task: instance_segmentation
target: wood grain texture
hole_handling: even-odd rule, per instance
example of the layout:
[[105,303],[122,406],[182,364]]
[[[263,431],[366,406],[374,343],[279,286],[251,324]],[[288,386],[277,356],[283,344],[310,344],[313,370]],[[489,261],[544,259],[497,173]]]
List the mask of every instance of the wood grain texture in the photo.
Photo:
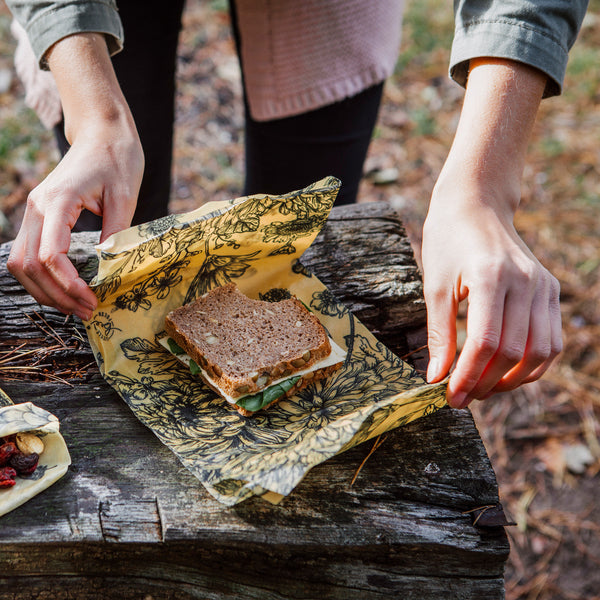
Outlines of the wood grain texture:
[[[379,339],[400,356],[426,343],[426,316],[420,275],[408,240],[398,215],[384,202],[334,208],[326,225],[313,244],[305,253],[302,260],[327,286]],[[47,333],[43,331],[44,321],[69,339],[78,332],[85,337],[85,332],[79,321],[73,318],[65,319],[64,315],[52,309],[38,305],[6,270],[5,266],[11,243],[0,245],[0,290],[0,346],[15,345],[28,340],[49,340]],[[93,247],[99,236],[97,232],[73,233],[69,255],[83,278],[89,282],[97,270],[97,256]],[[423,352],[412,357],[423,365]],[[59,365],[63,359],[56,357]]]
[[[35,304],[5,271],[9,245],[0,246],[0,350],[28,341],[52,346],[56,335],[70,342],[45,359],[56,370],[72,364],[87,365],[80,378],[65,383],[19,379],[0,381],[0,385],[16,402],[30,400],[57,415],[73,461],[67,475],[49,489],[0,520],[0,600],[37,598],[76,599],[109,598],[200,599],[376,599],[503,598],[503,568],[509,549],[503,528],[477,528],[466,510],[498,502],[496,479],[469,412],[446,408],[389,434],[353,479],[372,446],[370,441],[312,469],[291,495],[276,506],[255,498],[228,509],[214,500],[163,444],[135,418],[126,405],[98,374],[88,346],[78,339],[82,324]],[[334,210],[328,224],[303,261],[379,336],[393,341],[396,351],[415,348],[406,332],[424,330],[424,308],[418,271],[398,217],[386,204],[374,204]],[[95,235],[77,234],[71,251],[78,267],[88,280],[94,271],[92,246]]]
[[409,240],[399,217],[390,207],[388,203],[359,204],[333,209],[326,226],[308,250],[303,255],[302,260],[345,305],[385,344],[400,356],[426,344],[426,311],[422,288],[422,281]]

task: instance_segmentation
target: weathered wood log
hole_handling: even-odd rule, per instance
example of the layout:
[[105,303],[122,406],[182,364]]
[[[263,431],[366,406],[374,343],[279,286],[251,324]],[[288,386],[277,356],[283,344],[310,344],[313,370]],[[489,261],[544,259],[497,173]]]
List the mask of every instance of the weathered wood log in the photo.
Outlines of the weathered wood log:
[[[57,415],[73,461],[67,475],[49,489],[0,520],[0,600],[50,597],[58,599],[151,598],[270,599],[299,598],[364,599],[503,598],[503,567],[509,550],[503,527],[475,527],[468,510],[498,503],[496,479],[469,412],[444,409],[390,433],[358,472],[373,443],[358,446],[312,469],[292,494],[275,507],[256,497],[230,509],[220,505],[135,416],[99,375],[86,343],[79,340],[76,358],[59,349],[44,358],[56,370],[77,364],[86,377],[66,383],[21,378],[0,381],[0,385],[16,402],[31,400]],[[424,311],[418,272],[398,218],[386,204],[335,209],[326,227],[304,261],[372,329],[401,351],[411,351],[424,324]],[[6,273],[5,261],[9,248],[0,246],[0,350],[25,342],[60,346],[52,336],[62,338],[71,349],[82,328],[76,321],[37,306]],[[72,256],[87,279],[94,270],[91,234],[74,236]]]
[[[304,254],[302,260],[353,313],[388,347],[401,356],[426,344],[426,312],[421,278],[410,243],[399,217],[386,202],[334,208],[326,226],[310,248]],[[421,358],[424,354],[418,354],[412,358]]]
[[[386,345],[401,356],[426,344],[425,313],[421,279],[410,245],[398,216],[386,203],[372,203],[334,209],[324,229],[301,259],[355,315]],[[26,342],[42,345],[52,342],[50,327],[75,346],[74,334],[85,338],[85,331],[77,319],[67,318],[58,311],[38,305],[8,272],[5,267],[0,269],[0,349]],[[69,255],[84,279],[90,281],[97,269],[97,258],[93,247],[99,236],[98,232],[73,233]],[[5,266],[11,246],[10,242],[0,246],[0,264]],[[53,357],[57,368],[73,356],[63,353]],[[83,361],[86,348],[72,348]],[[422,358],[424,354],[418,352],[413,358]],[[94,361],[90,353],[88,359]]]

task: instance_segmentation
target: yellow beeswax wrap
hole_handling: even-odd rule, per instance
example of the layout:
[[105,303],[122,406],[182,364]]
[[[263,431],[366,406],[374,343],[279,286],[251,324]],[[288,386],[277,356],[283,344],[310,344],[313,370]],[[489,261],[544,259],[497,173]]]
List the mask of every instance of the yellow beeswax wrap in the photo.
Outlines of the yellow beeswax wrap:
[[44,444],[44,450],[40,455],[38,465],[33,473],[29,475],[17,476],[15,486],[0,489],[0,517],[20,506],[53,484],[66,473],[71,462],[70,456],[65,442],[59,431],[59,421],[54,415],[30,402],[14,404],[7,394],[0,388],[0,438],[22,432],[31,432],[40,437]]
[[[291,492],[311,467],[354,445],[431,412],[445,404],[445,385],[427,385],[413,368],[392,354],[298,260],[323,227],[341,184],[331,176],[304,189],[281,196],[256,195],[226,202],[209,203],[190,213],[170,216],[116,234],[99,246],[99,272],[92,284],[100,304],[86,325],[92,347],[104,377],[124,399],[136,416],[164,442],[217,499],[230,506],[255,494],[275,502]],[[247,419],[238,413],[159,344],[166,313],[231,280],[250,298],[276,300],[293,294],[311,308],[336,342],[348,352],[344,366],[324,381],[316,383]]]

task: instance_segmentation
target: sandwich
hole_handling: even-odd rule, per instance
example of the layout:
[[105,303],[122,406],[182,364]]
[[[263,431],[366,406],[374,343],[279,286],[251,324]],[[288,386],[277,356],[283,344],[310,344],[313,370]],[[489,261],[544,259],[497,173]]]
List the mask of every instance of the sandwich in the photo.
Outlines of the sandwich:
[[294,394],[313,382],[327,377],[342,366],[346,353],[329,336],[317,317],[295,296],[275,302],[250,299],[238,290],[234,283],[230,283],[210,291],[194,301],[172,311],[165,318],[165,336],[159,341],[189,367],[192,374],[201,376],[208,385],[244,416],[248,416]]

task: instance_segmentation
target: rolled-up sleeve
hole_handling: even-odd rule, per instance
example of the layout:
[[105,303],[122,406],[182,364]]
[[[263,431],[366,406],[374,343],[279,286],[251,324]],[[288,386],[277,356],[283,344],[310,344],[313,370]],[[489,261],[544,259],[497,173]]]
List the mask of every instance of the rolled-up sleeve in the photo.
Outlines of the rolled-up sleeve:
[[118,12],[115,0],[59,0],[55,1],[39,0],[7,0],[7,4],[16,20],[21,24],[26,31],[35,54],[42,68],[47,68],[44,58],[48,49],[60,39],[76,33],[92,32],[105,34],[108,48],[111,55],[117,53],[122,49],[124,36],[122,24]]
[[548,78],[544,97],[561,94],[569,51],[576,39],[588,5],[588,0],[490,0],[483,2],[479,0],[455,0],[455,32],[450,61],[450,76],[463,87],[467,83],[469,60],[480,57],[490,57],[510,59],[530,65],[544,72]]

